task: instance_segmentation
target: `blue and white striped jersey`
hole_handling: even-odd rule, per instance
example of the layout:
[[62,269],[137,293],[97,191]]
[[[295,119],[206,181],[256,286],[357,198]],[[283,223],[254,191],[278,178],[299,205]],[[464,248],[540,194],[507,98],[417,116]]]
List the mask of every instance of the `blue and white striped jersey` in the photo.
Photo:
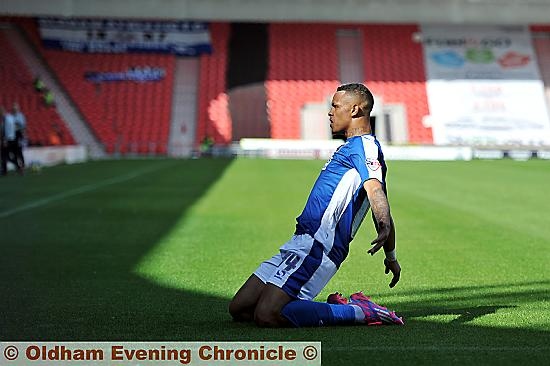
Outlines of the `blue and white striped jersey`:
[[339,267],[349,252],[349,245],[363,220],[370,206],[362,183],[369,179],[376,179],[380,181],[385,189],[385,181],[387,169],[379,142],[371,135],[363,135],[349,138],[345,143],[338,148],[323,168],[312,189],[303,212],[297,219],[296,234],[308,234],[323,245],[324,251],[330,259]]

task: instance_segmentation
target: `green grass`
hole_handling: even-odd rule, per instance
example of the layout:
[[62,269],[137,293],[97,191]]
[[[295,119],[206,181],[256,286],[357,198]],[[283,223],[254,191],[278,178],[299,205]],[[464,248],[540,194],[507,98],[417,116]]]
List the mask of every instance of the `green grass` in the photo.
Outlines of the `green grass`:
[[352,244],[349,258],[318,298],[322,302],[330,292],[338,291],[347,294],[361,290],[405,317],[406,327],[330,327],[310,329],[259,329],[252,325],[233,323],[226,310],[229,299],[261,261],[269,257],[291,236],[295,223],[323,161],[215,160],[146,160],[106,161],[50,168],[24,177],[12,176],[0,179],[0,340],[160,340],[183,341],[218,340],[321,340],[323,365],[363,364],[547,364],[550,360],[550,167],[549,161],[390,162],[388,181],[392,211],[397,226],[398,254],[403,269],[401,282],[393,289],[388,288],[389,278],[383,274],[382,255],[371,257],[365,253],[376,233],[367,219]]

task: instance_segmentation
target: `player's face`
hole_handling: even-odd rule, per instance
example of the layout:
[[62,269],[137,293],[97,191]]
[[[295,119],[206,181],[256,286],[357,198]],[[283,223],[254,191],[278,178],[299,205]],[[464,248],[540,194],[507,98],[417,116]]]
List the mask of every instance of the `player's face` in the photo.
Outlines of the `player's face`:
[[344,131],[348,128],[352,120],[352,109],[353,105],[350,101],[351,98],[347,98],[345,91],[340,91],[335,93],[332,99],[331,109],[328,114],[330,122],[330,126],[333,134]]

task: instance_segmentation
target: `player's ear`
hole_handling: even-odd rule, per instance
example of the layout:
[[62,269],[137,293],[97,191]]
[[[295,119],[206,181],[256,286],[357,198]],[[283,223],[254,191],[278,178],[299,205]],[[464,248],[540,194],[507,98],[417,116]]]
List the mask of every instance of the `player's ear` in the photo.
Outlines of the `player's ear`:
[[360,111],[360,107],[356,104],[355,103],[352,107],[351,111],[351,115],[353,118],[358,117],[359,117]]

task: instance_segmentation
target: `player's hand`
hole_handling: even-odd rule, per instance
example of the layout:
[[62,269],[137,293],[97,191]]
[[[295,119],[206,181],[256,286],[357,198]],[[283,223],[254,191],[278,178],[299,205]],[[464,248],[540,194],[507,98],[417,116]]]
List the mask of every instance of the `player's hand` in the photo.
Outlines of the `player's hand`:
[[390,226],[386,226],[382,223],[380,223],[378,229],[378,234],[377,238],[372,241],[370,245],[374,245],[366,252],[368,253],[372,255],[373,255],[383,247],[387,240],[389,236],[391,231],[391,227]]
[[398,283],[400,278],[401,268],[397,260],[393,261],[389,261],[388,259],[384,259],[385,270],[385,274],[389,274],[391,270],[393,277],[389,285],[390,288],[392,288]]

